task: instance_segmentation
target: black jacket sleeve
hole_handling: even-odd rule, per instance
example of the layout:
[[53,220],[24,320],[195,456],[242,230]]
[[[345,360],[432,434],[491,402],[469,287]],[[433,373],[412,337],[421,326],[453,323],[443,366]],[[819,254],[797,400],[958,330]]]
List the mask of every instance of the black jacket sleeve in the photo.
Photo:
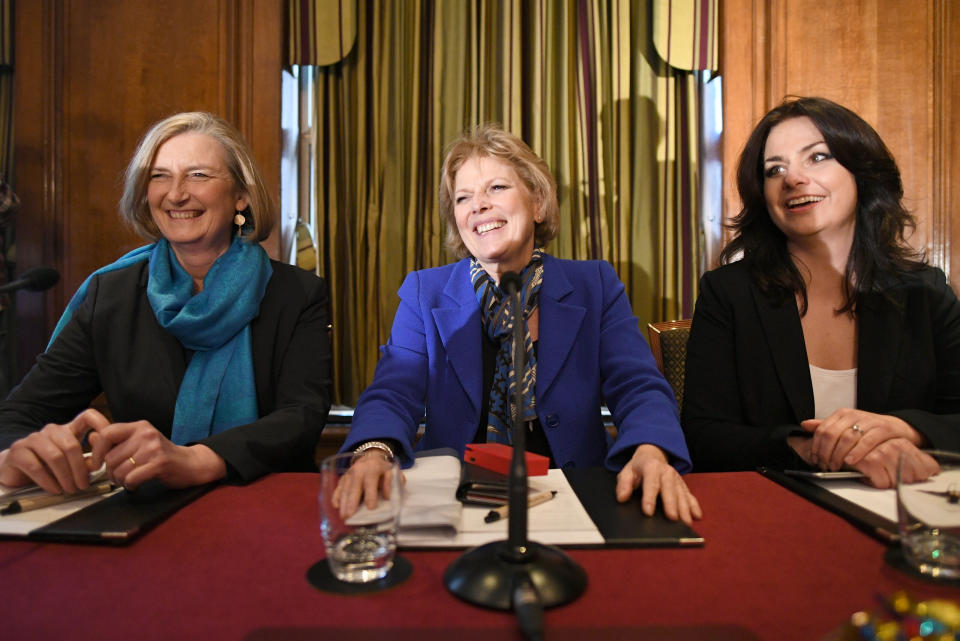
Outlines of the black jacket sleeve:
[[[900,403],[889,413],[906,421],[926,438],[930,447],[939,450],[960,451],[960,304],[942,271],[936,268],[922,270],[918,277],[919,283],[909,293],[904,311],[910,332],[909,341],[901,351],[909,353],[930,353],[925,372],[905,370],[894,382],[893,396],[898,396],[900,388],[911,388],[925,395],[914,403]],[[922,378],[932,378],[927,385],[917,385]]]
[[70,421],[100,393],[101,385],[96,365],[90,330],[91,307],[98,294],[100,280],[96,278],[91,283],[87,298],[50,348],[40,355],[20,384],[13,388],[4,402],[0,404],[0,450],[8,448],[12,443],[49,423],[62,424]]

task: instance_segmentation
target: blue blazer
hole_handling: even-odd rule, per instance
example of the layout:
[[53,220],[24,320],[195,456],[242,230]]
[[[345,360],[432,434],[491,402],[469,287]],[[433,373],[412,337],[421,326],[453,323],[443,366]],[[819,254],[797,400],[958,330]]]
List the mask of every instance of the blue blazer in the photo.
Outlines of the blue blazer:
[[[536,397],[537,413],[558,467],[604,465],[615,470],[621,468],[638,444],[649,443],[661,447],[681,474],[690,470],[689,455],[679,423],[674,394],[658,370],[633,314],[623,286],[612,267],[604,261],[569,261],[545,255],[540,303]],[[349,450],[365,440],[391,438],[401,443],[405,460],[412,459],[418,424],[426,415],[426,430],[415,449],[450,447],[461,453],[476,434],[482,409],[482,331],[480,310],[469,275],[469,258],[450,265],[413,272],[407,276],[399,291],[401,300],[387,345],[383,346],[372,384],[361,394],[344,450]],[[600,406],[606,401],[619,432],[613,444],[601,421]]]

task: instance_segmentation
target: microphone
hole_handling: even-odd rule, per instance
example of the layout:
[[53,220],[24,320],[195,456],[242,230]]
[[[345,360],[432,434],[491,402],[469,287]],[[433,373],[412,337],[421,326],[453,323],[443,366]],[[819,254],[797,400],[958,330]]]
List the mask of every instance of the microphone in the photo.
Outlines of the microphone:
[[60,280],[60,275],[57,270],[49,267],[36,267],[26,272],[18,279],[6,284],[0,286],[0,294],[7,293],[22,289],[30,291],[43,291],[55,285]]
[[586,589],[587,577],[583,569],[560,549],[528,540],[528,484],[525,454],[526,446],[526,429],[522,415],[522,376],[526,360],[522,313],[522,281],[514,271],[501,274],[499,286],[504,293],[512,297],[514,399],[511,418],[513,451],[508,478],[509,511],[508,538],[483,545],[466,552],[449,566],[444,575],[444,583],[448,590],[460,598],[475,605],[493,609],[514,611],[523,634],[531,641],[543,639],[543,609],[560,605],[578,598]]
[[522,281],[519,275],[513,271],[508,271],[501,275],[500,280],[500,287],[502,291],[508,295],[512,295],[521,290],[522,290]]
[[512,300],[513,343],[512,356],[514,367],[514,395],[511,415],[512,443],[513,449],[508,482],[508,498],[510,514],[508,525],[508,544],[509,552],[515,560],[520,561],[528,554],[527,547],[528,476],[525,457],[526,445],[526,431],[522,416],[523,406],[522,377],[526,369],[526,353],[524,345],[522,298],[522,280],[516,272],[508,271],[501,275],[500,285],[503,290]]

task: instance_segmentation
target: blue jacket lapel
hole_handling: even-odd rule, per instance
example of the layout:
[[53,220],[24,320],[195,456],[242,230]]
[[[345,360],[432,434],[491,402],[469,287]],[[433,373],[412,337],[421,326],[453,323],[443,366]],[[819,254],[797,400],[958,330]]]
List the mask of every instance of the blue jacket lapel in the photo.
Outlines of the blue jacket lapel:
[[[449,363],[474,409],[478,411],[482,396],[482,334],[480,312],[469,276],[469,261],[461,261],[452,272],[443,289],[444,296],[431,311]],[[544,258],[544,279],[540,294],[541,309],[538,341],[537,396],[542,396],[549,392],[578,337],[586,311],[583,306],[563,302],[573,292],[573,288],[557,260],[547,254]]]
[[456,265],[443,289],[444,295],[431,311],[448,360],[474,410],[479,410],[482,394],[482,335],[479,305],[475,296],[469,274],[469,261],[463,260]]
[[543,283],[540,292],[539,336],[537,354],[537,377],[536,394],[538,398],[544,397],[549,391],[574,345],[579,334],[586,311],[583,306],[562,302],[574,291],[560,263],[553,256],[545,255]]

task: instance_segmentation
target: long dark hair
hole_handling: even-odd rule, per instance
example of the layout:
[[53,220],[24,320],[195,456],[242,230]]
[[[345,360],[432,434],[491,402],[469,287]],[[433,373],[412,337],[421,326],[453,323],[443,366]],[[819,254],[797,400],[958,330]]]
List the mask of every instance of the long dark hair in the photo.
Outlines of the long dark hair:
[[834,158],[854,176],[857,189],[857,206],[854,239],[845,270],[845,304],[838,312],[855,312],[858,299],[865,293],[882,291],[895,284],[903,273],[917,269],[922,264],[922,256],[905,243],[905,231],[915,227],[914,217],[902,206],[903,188],[899,170],[893,157],[875,130],[854,112],[827,99],[814,97],[789,98],[765,115],[751,134],[740,157],[737,173],[737,184],[743,207],[730,226],[737,234],[721,252],[720,262],[724,264],[736,259],[741,252],[752,277],[764,294],[781,301],[801,295],[801,316],[807,309],[807,292],[802,276],[787,252],[785,235],[773,222],[767,208],[764,192],[764,148],[770,131],[778,124],[797,117],[808,117],[818,129]]

